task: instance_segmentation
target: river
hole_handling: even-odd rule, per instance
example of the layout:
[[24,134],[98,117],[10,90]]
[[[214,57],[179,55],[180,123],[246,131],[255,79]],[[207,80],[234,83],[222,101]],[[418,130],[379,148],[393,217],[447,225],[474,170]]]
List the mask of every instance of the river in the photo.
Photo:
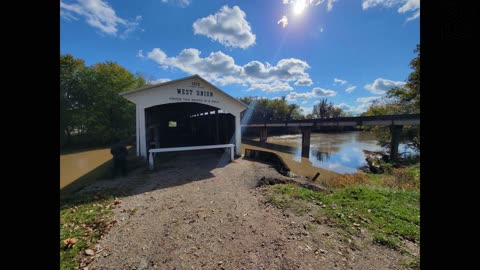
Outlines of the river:
[[[310,156],[307,158],[301,156],[301,134],[295,135],[269,136],[266,145],[260,145],[257,138],[244,138],[242,147],[247,148],[263,149],[268,151],[272,151],[280,155],[291,168],[294,173],[306,176],[313,176],[318,168],[342,174],[349,173],[355,173],[360,166],[366,165],[365,156],[362,150],[377,151],[385,150],[378,145],[374,134],[370,132],[356,131],[351,132],[333,133],[311,133]],[[400,144],[399,153],[404,151],[405,146]]]

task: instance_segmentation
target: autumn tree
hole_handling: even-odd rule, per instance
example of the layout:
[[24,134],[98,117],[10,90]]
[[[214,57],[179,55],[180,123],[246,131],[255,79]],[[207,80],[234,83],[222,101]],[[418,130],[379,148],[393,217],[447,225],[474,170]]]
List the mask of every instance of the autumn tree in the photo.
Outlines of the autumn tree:
[[137,88],[147,85],[142,76],[133,74],[115,62],[98,63],[91,66],[85,66],[83,59],[76,59],[70,54],[60,55],[60,134],[62,146],[92,146],[109,144],[112,140],[125,139],[135,134],[135,106],[117,94],[121,92]]
[[[414,51],[417,55],[410,63],[409,65],[413,70],[408,77],[404,86],[390,89],[387,93],[386,97],[380,102],[371,105],[370,107],[362,116],[386,115],[399,114],[416,114],[420,113],[420,45],[418,45]],[[418,151],[420,151],[420,126],[405,126],[400,136],[400,142],[404,143],[409,147]],[[389,147],[391,136],[388,127],[374,127],[372,129],[375,133],[380,144],[384,147]]]
[[322,119],[329,118],[337,118],[343,116],[345,116],[345,112],[340,108],[335,106],[332,102],[328,102],[327,98],[323,98],[317,103],[313,106],[312,115],[313,118],[318,118]]

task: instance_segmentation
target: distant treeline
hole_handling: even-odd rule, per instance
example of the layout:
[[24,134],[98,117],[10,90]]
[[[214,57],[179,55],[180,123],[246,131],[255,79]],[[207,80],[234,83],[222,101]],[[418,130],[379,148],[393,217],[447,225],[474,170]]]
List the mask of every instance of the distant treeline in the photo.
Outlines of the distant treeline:
[[329,118],[334,118],[346,116],[352,116],[340,108],[336,107],[333,103],[324,98],[320,100],[313,106],[311,115],[310,113],[305,115],[299,105],[293,103],[291,104],[287,104],[286,97],[282,96],[281,98],[272,99],[252,97],[242,97],[238,99],[248,105],[249,105],[249,109],[248,109],[242,113],[242,121],[246,121],[250,123],[256,123],[294,120],[309,119],[314,119],[318,118],[322,119]]

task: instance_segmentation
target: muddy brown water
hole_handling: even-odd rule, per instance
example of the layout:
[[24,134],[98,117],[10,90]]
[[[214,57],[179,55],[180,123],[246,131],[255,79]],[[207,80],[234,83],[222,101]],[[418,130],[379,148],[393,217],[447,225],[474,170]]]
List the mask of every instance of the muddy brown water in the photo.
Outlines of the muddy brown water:
[[112,155],[110,153],[110,148],[100,149],[64,155],[60,155],[60,189],[61,189],[79,178],[112,159]]
[[[301,134],[293,135],[269,136],[266,145],[260,145],[257,138],[244,138],[242,145],[242,155],[245,148],[265,150],[279,154],[295,174],[304,176],[313,177],[317,172],[321,172],[321,178],[325,179],[344,173],[353,173],[357,172],[358,168],[366,164],[365,157],[362,150],[379,151],[383,149],[378,145],[374,134],[369,132],[356,132],[332,133],[311,133],[310,157],[306,158],[301,156]],[[104,148],[63,155],[60,156],[60,187],[61,189],[86,174],[112,159],[109,148]],[[400,152],[404,150],[401,146]]]
[[[100,149],[90,150],[69,154],[60,155],[60,189],[61,189],[88,173],[112,159],[112,156],[110,152],[110,148],[104,148]],[[130,148],[131,146],[126,147]]]

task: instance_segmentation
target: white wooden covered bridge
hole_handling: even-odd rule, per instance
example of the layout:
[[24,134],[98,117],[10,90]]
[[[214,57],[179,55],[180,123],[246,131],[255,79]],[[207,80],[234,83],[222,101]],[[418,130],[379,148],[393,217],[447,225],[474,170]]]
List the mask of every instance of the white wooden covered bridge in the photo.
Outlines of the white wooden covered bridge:
[[[160,152],[190,150],[198,150],[216,148],[234,148],[236,155],[241,155],[241,136],[240,113],[246,109],[247,105],[234,98],[207,81],[198,75],[191,76],[120,93],[126,99],[136,104],[136,143],[137,155],[146,159],[149,153]],[[151,166],[153,166],[153,160],[150,155]],[[230,155],[233,157],[233,150]]]

